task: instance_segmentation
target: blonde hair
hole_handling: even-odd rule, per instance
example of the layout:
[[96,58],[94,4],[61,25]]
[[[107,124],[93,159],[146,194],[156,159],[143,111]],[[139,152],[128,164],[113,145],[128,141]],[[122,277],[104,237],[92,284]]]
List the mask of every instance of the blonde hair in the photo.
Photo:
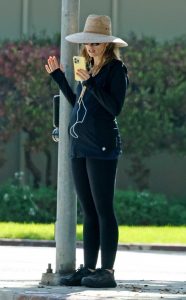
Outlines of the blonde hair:
[[[110,62],[112,59],[116,59],[121,60],[119,48],[114,45],[116,44],[112,43],[108,43],[108,44],[105,49],[100,62],[95,71],[97,70],[97,72],[106,64]],[[81,49],[80,50],[80,55],[84,57],[86,61],[87,67],[89,70],[94,64],[93,58],[88,55],[85,45],[82,45]]]

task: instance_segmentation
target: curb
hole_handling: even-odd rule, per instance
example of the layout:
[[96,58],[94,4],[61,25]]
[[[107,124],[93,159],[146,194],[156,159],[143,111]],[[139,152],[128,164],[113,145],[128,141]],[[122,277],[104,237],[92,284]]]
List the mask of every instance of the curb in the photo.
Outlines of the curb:
[[[186,245],[178,244],[137,244],[139,243],[132,244],[126,243],[124,244],[119,244],[118,246],[118,250],[131,250],[136,251],[134,250],[147,251],[175,251],[186,252]],[[55,247],[56,245],[55,241],[53,240],[41,240],[21,239],[9,239],[3,238],[5,239],[0,239],[0,246],[19,246],[40,247]],[[77,241],[76,243],[76,247],[78,248],[82,248],[83,247],[83,243],[81,241]]]

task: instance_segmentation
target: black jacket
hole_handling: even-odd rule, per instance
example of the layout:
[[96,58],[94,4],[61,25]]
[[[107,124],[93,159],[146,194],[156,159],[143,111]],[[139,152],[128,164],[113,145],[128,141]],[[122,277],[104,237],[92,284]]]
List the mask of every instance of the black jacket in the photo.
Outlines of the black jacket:
[[[113,59],[112,61],[102,67],[102,68],[97,75],[88,79],[88,80],[78,84],[76,94],[74,94],[67,81],[63,72],[59,69],[58,69],[51,73],[52,78],[57,82],[67,100],[72,104],[73,108],[70,121],[69,128],[70,143],[71,147],[70,154],[72,158],[77,157],[89,157],[101,159],[116,159],[121,152],[121,142],[116,119],[115,117],[119,115],[123,106],[125,96],[128,83],[127,69],[123,63],[119,60]],[[86,90],[81,102],[79,104],[78,100],[83,86],[86,86]]]

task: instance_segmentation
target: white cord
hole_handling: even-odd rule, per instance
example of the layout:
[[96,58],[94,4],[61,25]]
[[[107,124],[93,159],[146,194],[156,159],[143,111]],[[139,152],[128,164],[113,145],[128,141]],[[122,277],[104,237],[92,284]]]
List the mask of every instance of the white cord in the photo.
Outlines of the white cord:
[[[78,135],[76,133],[74,127],[75,129],[76,124],[78,124],[83,123],[86,115],[87,111],[86,107],[83,101],[83,97],[86,90],[86,87],[84,86],[83,85],[82,90],[77,102],[78,102],[79,106],[78,111],[77,109],[76,121],[70,128],[70,133],[72,137],[77,138],[78,138]],[[79,116],[79,112],[81,108],[81,103],[85,111],[84,115],[81,121],[77,120],[80,118],[78,118]]]

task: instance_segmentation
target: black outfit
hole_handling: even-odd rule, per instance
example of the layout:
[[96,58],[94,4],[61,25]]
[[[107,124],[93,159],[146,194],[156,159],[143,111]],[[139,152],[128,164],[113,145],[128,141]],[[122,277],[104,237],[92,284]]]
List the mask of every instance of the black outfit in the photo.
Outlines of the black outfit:
[[51,74],[53,78],[58,84],[64,95],[73,107],[69,126],[70,146],[70,155],[72,158],[77,157],[89,157],[103,159],[116,159],[121,152],[121,144],[117,124],[115,117],[119,114],[123,106],[128,80],[126,67],[121,61],[114,59],[109,63],[104,65],[97,75],[88,79],[82,83],[87,88],[83,97],[83,102],[77,103],[82,89],[82,85],[80,82],[77,87],[77,94],[74,94],[67,81],[63,72],[59,69],[56,70]]
[[118,233],[118,229],[116,220],[113,209],[113,200],[115,176],[116,172],[117,160],[104,160],[88,158],[81,158],[77,159],[75,157],[72,161],[72,168],[76,190],[82,206],[84,215],[84,256],[85,266],[94,269],[96,265],[99,246],[101,244],[101,255],[102,267],[106,269],[112,269],[114,263],[116,250],[117,250]]
[[[72,104],[73,108],[69,125],[70,151],[74,181],[78,197],[82,207],[84,215],[84,252],[85,268],[93,269],[96,267],[99,245],[101,248],[101,261],[103,269],[112,269],[114,263],[118,240],[118,228],[113,208],[113,202],[115,179],[118,155],[121,153],[121,144],[120,137],[115,117],[120,113],[123,105],[128,82],[127,70],[124,64],[120,60],[113,59],[112,61],[103,66],[97,75],[77,85],[77,95],[74,94],[67,81],[63,72],[59,68],[50,74],[58,84],[67,100]],[[83,86],[85,86],[86,90],[82,100],[78,100]]]

